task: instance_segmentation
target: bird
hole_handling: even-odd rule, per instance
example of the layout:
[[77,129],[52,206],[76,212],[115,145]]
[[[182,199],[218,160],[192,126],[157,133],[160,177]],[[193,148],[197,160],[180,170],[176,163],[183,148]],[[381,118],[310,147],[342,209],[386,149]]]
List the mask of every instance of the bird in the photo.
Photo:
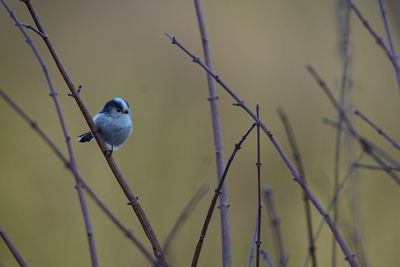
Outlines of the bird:
[[[116,150],[123,145],[131,134],[133,130],[132,116],[130,108],[128,102],[121,98],[117,97],[105,103],[103,107],[99,113],[94,116],[93,120],[97,128],[100,135],[107,146],[111,147],[110,153]],[[82,142],[89,142],[95,137],[91,132],[87,132],[77,137],[77,141]]]

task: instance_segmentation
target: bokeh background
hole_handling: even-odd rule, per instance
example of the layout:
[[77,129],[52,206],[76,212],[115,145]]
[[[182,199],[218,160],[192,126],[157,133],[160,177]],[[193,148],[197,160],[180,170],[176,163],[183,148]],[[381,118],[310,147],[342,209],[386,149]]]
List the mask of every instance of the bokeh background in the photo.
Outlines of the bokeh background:
[[[189,265],[216,182],[213,142],[205,73],[165,38],[164,31],[174,35],[198,56],[202,55],[199,33],[192,1],[45,1],[33,2],[74,83],[84,85],[81,95],[92,114],[97,113],[106,101],[117,96],[125,98],[133,108],[135,133],[114,156],[133,190],[137,194],[162,243],[182,209],[200,186],[206,184],[211,188],[181,229],[173,242],[168,260],[176,266]],[[262,118],[288,152],[288,143],[276,110],[279,106],[285,109],[294,127],[302,154],[310,187],[324,206],[328,205],[332,192],[335,130],[321,123],[323,117],[336,119],[336,113],[304,67],[312,63],[338,96],[343,65],[339,50],[341,21],[338,17],[339,1],[208,1],[202,1],[212,51],[214,70],[252,107],[260,103]],[[0,226],[8,233],[31,266],[89,266],[90,262],[83,222],[73,178],[45,144],[4,101],[0,99]],[[368,266],[398,266],[400,259],[398,249],[400,242],[399,187],[387,174],[378,171],[360,170],[351,186],[345,188],[340,200],[340,227],[354,250],[352,239],[355,227],[362,233]],[[366,114],[395,138],[399,138],[400,97],[391,63],[360,23],[353,15],[350,20],[350,77],[352,81],[349,103]],[[62,150],[66,151],[55,110],[39,65],[5,10],[0,7],[0,85],[23,109],[31,115]],[[307,242],[301,190],[265,136],[262,141],[263,183],[273,188],[290,266],[303,266]],[[256,198],[255,135],[252,134],[233,164],[228,180],[234,266],[244,266],[247,262],[256,216]],[[139,224],[95,143],[83,144],[73,142],[80,172],[87,182],[137,236],[150,248]],[[104,266],[151,266],[140,252],[126,239],[94,204],[88,199],[100,264]],[[234,145],[251,123],[249,116],[232,104],[233,100],[218,87],[221,121],[226,158],[231,152]],[[66,95],[67,89],[40,38],[34,36],[35,42],[47,64],[57,89],[71,136],[78,136],[88,128],[73,99]],[[199,264],[203,266],[221,266],[219,213],[214,213]],[[376,30],[384,37],[384,29],[376,0],[355,1]],[[316,246],[321,267],[331,262],[331,233],[325,227]],[[358,118],[353,118],[357,129],[397,158],[400,154]],[[386,0],[387,8],[396,44],[399,44],[400,6],[397,0]],[[273,261],[277,263],[271,232],[264,212],[262,231],[263,248],[269,251]],[[23,23],[33,23],[22,2],[9,0],[9,4]],[[0,241],[0,267],[18,266],[4,244]],[[349,143],[342,146],[342,159],[348,159]],[[349,161],[342,160],[341,177],[345,175]],[[348,266],[338,251],[338,266]],[[320,217],[313,208],[314,225],[318,224]],[[358,155],[359,146],[353,143],[353,153]],[[353,215],[356,210],[358,223],[354,224]],[[363,162],[372,163],[365,156]]]

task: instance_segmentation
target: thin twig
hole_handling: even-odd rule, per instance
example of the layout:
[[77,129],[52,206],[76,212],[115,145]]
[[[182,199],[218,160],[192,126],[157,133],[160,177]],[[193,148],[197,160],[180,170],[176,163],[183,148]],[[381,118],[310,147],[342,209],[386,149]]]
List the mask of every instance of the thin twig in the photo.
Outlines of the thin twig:
[[[362,149],[376,162],[383,167],[385,167],[388,165],[375,153],[375,147],[365,138],[360,135],[356,130],[347,116],[347,115],[343,109],[337,101],[333,95],[332,92],[326,84],[312,66],[308,64],[307,69],[311,75],[315,80],[319,86],[324,92],[335,109],[342,114],[343,120],[347,127],[349,134],[355,138],[359,143]],[[387,173],[392,177],[394,181],[400,185],[400,176],[391,170],[387,168]]]
[[[340,193],[350,180],[351,177],[354,170],[354,166],[352,165],[349,169],[346,175],[339,184],[336,188],[330,201],[327,210],[328,214],[329,213],[337,203],[339,199],[339,195]],[[315,232],[313,235],[313,242],[317,241],[319,237],[323,227],[325,224],[325,220],[321,219]],[[309,254],[306,257],[305,261],[303,266],[306,267],[308,266]],[[363,151],[357,159],[358,160],[360,160],[364,153]]]
[[28,265],[25,261],[12,241],[4,231],[1,227],[0,229],[0,235],[3,240],[9,249],[10,251],[14,256],[17,261],[21,267],[27,267]]
[[381,135],[396,148],[400,150],[400,145],[397,141],[392,138],[387,134],[380,128],[375,124],[366,116],[359,111],[358,110],[354,110],[354,113],[360,117],[361,118],[376,131]]
[[43,27],[35,10],[32,5],[30,0],[21,0],[27,7],[36,25],[37,29],[42,33],[44,42],[45,42],[59,70],[71,93],[71,95],[75,100],[98,144],[109,166],[133,209],[143,228],[147,237],[152,245],[153,250],[158,262],[162,267],[167,265],[163,254],[161,246],[153,229],[145,213],[138,200],[138,198],[132,191],[115,161],[112,155],[108,154],[108,149],[101,137],[88,110],[82,100],[76,88],[68,74],[54,46]]
[[271,259],[267,250],[261,249],[260,252],[263,258],[269,266],[270,267],[274,267],[274,265]]
[[[295,136],[294,131],[288,118],[284,110],[280,108],[278,109],[278,113],[282,122],[284,126],[293,155],[293,157],[296,163],[297,168],[301,176],[304,177],[304,182],[307,183],[307,181],[301,155]],[[311,257],[312,261],[312,266],[317,267],[316,247],[314,242],[313,235],[313,228],[310,203],[306,194],[303,192],[303,197],[305,210],[307,230],[308,242],[309,242],[308,247],[308,251]]]
[[[399,162],[381,148],[374,143],[367,139],[368,138],[363,137],[363,139],[366,145],[362,147],[363,151],[367,153],[367,154],[372,152],[370,151],[373,151],[375,157],[379,158],[381,162],[384,162],[382,166],[381,166],[383,170],[384,170],[390,175],[391,173],[387,171],[391,169],[389,165],[383,161],[386,161],[393,166],[399,166],[400,168],[400,162]],[[334,128],[338,127],[336,122],[332,120],[327,118],[323,118],[322,122],[325,124]],[[348,129],[346,128],[342,128],[342,131],[349,135],[353,138],[357,138],[356,136],[352,135]]]
[[204,197],[208,190],[208,186],[206,185],[202,185],[197,191],[192,198],[188,203],[179,216],[168,234],[163,247],[164,254],[167,255],[171,243],[174,238],[178,232],[182,227],[182,225],[186,220],[197,205],[203,197]]
[[[225,166],[224,159],[224,153],[221,127],[217,102],[218,98],[213,78],[208,73],[207,75],[208,94],[209,93],[208,99],[210,103],[212,126],[216,159],[217,173],[217,181],[220,181]],[[231,246],[231,238],[229,216],[229,199],[227,189],[227,184],[225,183],[221,190],[221,194],[219,198],[220,204],[220,217],[221,231],[222,253],[222,262],[224,267],[231,267],[232,263]],[[202,43],[205,63],[211,71],[212,67],[211,53],[207,33],[205,22],[201,5],[201,0],[194,0],[194,4]]]
[[396,49],[394,45],[392,34],[389,23],[387,17],[387,15],[383,0],[379,0],[379,5],[381,12],[382,17],[384,24],[385,29],[387,38],[392,56],[396,65],[397,70],[396,74],[397,82],[400,89],[400,68],[399,59],[397,55]]
[[250,251],[249,253],[247,267],[252,267],[252,263],[254,256],[254,249],[256,242],[257,238],[258,224],[258,216],[256,216],[256,220],[255,227],[253,232],[253,236],[251,242]]
[[384,0],[378,0],[381,13],[384,24],[387,37],[389,45],[392,55],[398,64],[399,59],[398,59],[395,46],[394,45],[392,34],[388,20],[387,15],[386,8],[385,10]]
[[267,186],[264,190],[264,194],[267,212],[269,219],[274,241],[273,243],[275,248],[275,252],[278,258],[278,265],[281,267],[286,267],[288,263],[289,258],[287,253],[285,252],[283,240],[280,227],[280,219],[277,215],[275,204],[271,187]]
[[389,169],[395,171],[400,171],[400,167],[387,166],[387,167],[376,166],[372,165],[359,163],[355,162],[354,164],[353,162],[354,167],[359,168],[361,168],[373,170],[378,170],[387,171],[387,169]]
[[12,11],[5,2],[5,0],[1,0],[3,5],[13,20],[20,30],[26,40],[26,41],[33,51],[41,67],[47,82],[50,91],[50,95],[52,98],[55,105],[56,111],[62,130],[65,140],[69,156],[69,166],[74,176],[76,184],[75,188],[77,189],[78,196],[84,220],[89,247],[90,254],[91,258],[91,262],[93,267],[98,267],[98,262],[93,232],[90,219],[89,212],[87,206],[85,197],[83,193],[83,187],[78,169],[71,142],[71,139],[69,135],[64,117],[57,95],[48,71],[47,67],[34,44],[32,38],[28,34],[25,29],[21,24]]
[[247,137],[257,124],[253,123],[252,125],[242,137],[239,142],[235,144],[235,147],[230,157],[229,158],[223,174],[220,181],[219,180],[218,186],[215,190],[215,192],[211,202],[201,231],[200,237],[195,250],[193,257],[191,266],[193,267],[197,266],[197,265],[202,247],[207,231],[212,215],[216,205],[216,202],[221,192],[221,190],[229,169],[236,154],[241,148],[242,143],[246,140]]
[[[81,176],[80,178],[82,183],[84,187],[84,189],[100,208],[115,225],[122,231],[124,235],[134,243],[139,249],[153,264],[157,261],[155,259],[136,236],[133,234],[131,230],[126,227],[111,211],[104,203],[94,192],[84,180]],[[39,126],[37,122],[30,118],[30,116],[25,112],[0,88],[0,97],[4,99],[31,127],[44,141],[52,150],[63,163],[68,170],[72,171],[69,164],[68,160],[61,151],[54,143]]]
[[363,25],[374,39],[375,39],[376,43],[381,47],[392,64],[396,75],[397,83],[399,91],[400,91],[400,66],[397,58],[387,47],[384,42],[382,38],[372,27],[368,21],[361,12],[358,8],[353,2],[353,0],[346,0],[351,9],[352,9],[359,19]]
[[[258,219],[257,227],[257,231],[256,250],[256,267],[260,267],[260,263],[261,231],[262,202],[261,197],[261,158],[260,153],[261,155],[260,140],[260,126],[261,125],[257,124],[257,160],[256,164],[257,168],[257,186],[258,202],[257,209],[258,207],[257,216],[257,221]],[[260,118],[259,111],[259,106],[257,103],[256,108],[257,118]]]
[[191,57],[193,61],[201,66],[206,72],[210,74],[217,83],[220,84],[231,97],[235,99],[236,105],[241,107],[243,109],[258,123],[270,140],[293,175],[294,177],[293,179],[297,182],[306,193],[308,197],[313,204],[324,218],[330,227],[338,242],[342,250],[345,255],[345,259],[349,262],[349,264],[353,267],[358,265],[353,256],[353,253],[351,253],[348,245],[340,232],[337,227],[333,222],[322,206],[313,194],[307,187],[303,182],[303,180],[294,165],[290,160],[286,153],[278,141],[272,133],[260,119],[256,115],[233,90],[229,88],[221,78],[207,67],[200,59],[193,54],[180,43],[179,43],[175,37],[173,37],[166,33],[165,35],[168,37],[171,43],[177,46],[189,56]]
[[[364,136],[364,138],[371,147],[373,147],[373,150],[379,155],[387,161],[391,163],[389,164],[400,166],[400,162],[395,159],[381,148],[377,145],[366,138]],[[322,119],[322,123],[323,123],[334,128],[337,128],[337,122],[331,119],[325,117],[325,118]],[[348,130],[347,128],[342,128],[342,131],[347,134],[355,138]]]

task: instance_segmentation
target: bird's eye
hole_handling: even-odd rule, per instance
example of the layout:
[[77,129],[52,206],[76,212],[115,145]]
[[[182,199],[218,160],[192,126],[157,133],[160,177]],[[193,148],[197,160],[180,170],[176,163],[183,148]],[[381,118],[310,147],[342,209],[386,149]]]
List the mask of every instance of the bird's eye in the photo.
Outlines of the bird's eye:
[[116,110],[119,114],[122,110],[120,108],[117,108]]

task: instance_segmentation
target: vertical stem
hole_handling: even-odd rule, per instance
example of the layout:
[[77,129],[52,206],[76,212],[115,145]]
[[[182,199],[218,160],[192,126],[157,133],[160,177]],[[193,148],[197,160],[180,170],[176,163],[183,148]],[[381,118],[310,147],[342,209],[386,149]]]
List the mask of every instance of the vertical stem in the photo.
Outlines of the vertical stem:
[[[216,91],[214,80],[208,73],[207,76],[207,80],[209,95],[208,99],[210,103],[211,115],[214,140],[214,144],[216,156],[217,176],[218,181],[220,181],[225,166],[224,159],[224,154],[221,129],[217,101],[218,97]],[[220,220],[221,228],[222,250],[223,267],[229,267],[232,265],[231,260],[231,243],[230,226],[228,209],[229,203],[226,182],[221,189],[221,193],[219,198],[220,202]],[[201,6],[200,0],[194,0],[195,9],[201,37],[205,63],[212,70],[211,54],[209,46],[206,28]]]
[[286,255],[287,255],[284,248],[283,240],[280,228],[280,220],[276,212],[273,195],[272,194],[272,189],[268,186],[264,189],[264,193],[267,213],[270,220],[271,231],[273,235],[275,251],[278,258],[278,266],[282,267],[286,267],[287,265],[288,259]]
[[[256,162],[257,170],[257,182],[258,204],[257,227],[256,254],[256,266],[259,267],[260,265],[260,248],[261,242],[260,238],[261,234],[261,214],[262,210],[261,195],[261,164],[262,166],[260,159],[260,126],[258,122],[257,125],[257,164]],[[259,113],[259,106],[257,103],[256,110],[258,120],[260,118]]]
[[[289,119],[283,109],[278,109],[278,113],[282,122],[284,126],[293,155],[297,168],[300,174],[304,179],[304,183],[307,184],[307,180],[306,178],[305,171],[301,156],[299,147],[298,147],[294,131]],[[317,267],[317,263],[316,250],[315,242],[313,236],[313,226],[311,214],[311,210],[310,201],[304,191],[303,193],[303,197],[306,219],[307,230],[308,242],[309,242],[308,249],[309,254],[311,258],[313,267]]]

